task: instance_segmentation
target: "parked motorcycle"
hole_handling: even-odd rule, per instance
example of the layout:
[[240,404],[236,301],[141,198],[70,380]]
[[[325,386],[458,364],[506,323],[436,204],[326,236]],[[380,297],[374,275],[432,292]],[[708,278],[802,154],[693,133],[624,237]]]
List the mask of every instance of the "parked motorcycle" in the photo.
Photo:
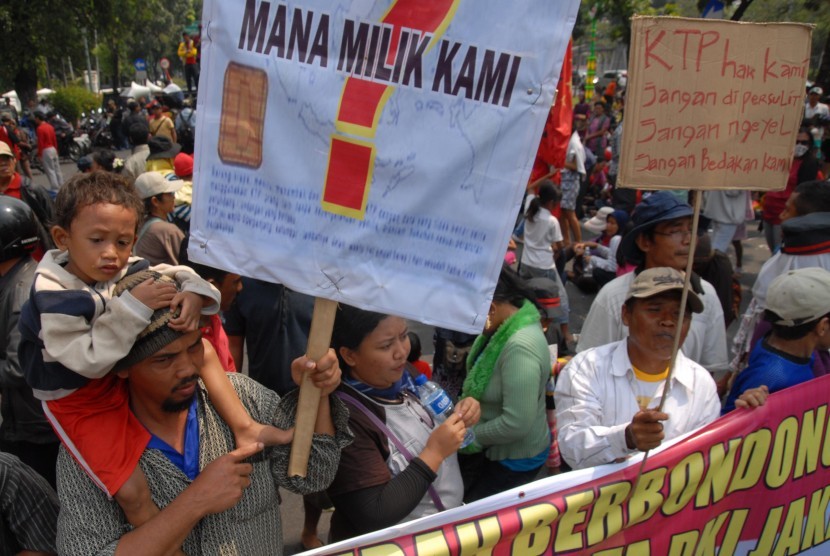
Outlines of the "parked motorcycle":
[[99,148],[114,149],[114,142],[108,120],[106,116],[101,109],[92,112],[88,115],[82,113],[81,120],[81,131],[88,134],[92,148]]
[[65,120],[58,114],[53,112],[48,115],[48,120],[55,130],[58,146],[58,155],[63,158],[68,158],[77,163],[78,159],[92,151],[92,144],[87,133],[80,130],[75,130],[72,125]]
[[75,163],[83,156],[92,152],[92,143],[88,134],[78,130],[72,138],[72,144],[70,144],[68,148],[69,152],[69,156]]
[[61,158],[68,158],[76,163],[83,156],[92,152],[92,144],[89,135],[79,130],[72,135],[58,137],[58,153]]

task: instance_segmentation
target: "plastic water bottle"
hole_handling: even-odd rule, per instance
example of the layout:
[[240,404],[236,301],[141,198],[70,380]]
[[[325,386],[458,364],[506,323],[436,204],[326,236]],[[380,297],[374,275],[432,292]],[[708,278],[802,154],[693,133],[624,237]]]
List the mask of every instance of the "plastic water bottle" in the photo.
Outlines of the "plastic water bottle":
[[[431,415],[438,426],[453,414],[454,407],[452,401],[445,391],[437,384],[428,380],[425,375],[419,375],[415,380],[418,396],[421,402]],[[474,431],[468,427],[464,438],[460,447],[464,448],[473,442],[475,438]]]

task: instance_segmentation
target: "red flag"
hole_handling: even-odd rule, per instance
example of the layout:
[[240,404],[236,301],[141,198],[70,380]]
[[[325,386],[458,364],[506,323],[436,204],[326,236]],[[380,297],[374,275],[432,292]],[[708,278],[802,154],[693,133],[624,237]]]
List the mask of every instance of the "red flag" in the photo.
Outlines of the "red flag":
[[539,146],[530,179],[532,182],[547,174],[549,167],[563,168],[568,145],[572,132],[573,106],[572,81],[572,41],[570,41],[567,48],[554,104],[549,114]]

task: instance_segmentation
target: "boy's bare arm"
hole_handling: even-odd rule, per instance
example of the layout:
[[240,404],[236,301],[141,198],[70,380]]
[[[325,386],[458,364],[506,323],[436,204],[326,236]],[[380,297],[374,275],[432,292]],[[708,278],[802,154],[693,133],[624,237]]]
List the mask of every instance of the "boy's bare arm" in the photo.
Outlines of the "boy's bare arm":
[[201,372],[201,377],[204,382],[214,406],[219,414],[234,434],[237,447],[245,446],[257,442],[261,442],[267,445],[288,444],[293,439],[293,430],[282,430],[270,425],[266,425],[259,423],[252,418],[240,400],[225,372],[212,345],[208,341],[203,339],[204,352],[204,361]]
[[190,268],[185,266],[174,266],[162,264],[160,265],[154,265],[151,269],[160,273],[173,278],[179,283],[182,291],[188,292],[192,292],[203,297],[202,308],[202,314],[206,315],[218,313],[221,301],[221,294],[215,287],[202,278]]

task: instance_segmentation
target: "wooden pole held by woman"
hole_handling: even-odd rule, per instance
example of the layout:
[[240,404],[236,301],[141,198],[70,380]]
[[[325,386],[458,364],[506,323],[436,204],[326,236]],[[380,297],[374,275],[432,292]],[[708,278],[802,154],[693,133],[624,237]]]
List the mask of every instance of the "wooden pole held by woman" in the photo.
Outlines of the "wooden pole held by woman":
[[[297,409],[294,435],[291,448],[288,472],[289,477],[305,477],[320,399],[320,391],[312,382],[309,376],[305,373],[301,384]],[[330,346],[337,305],[336,301],[317,297],[315,302],[306,353],[309,359],[316,361],[323,357],[327,352]]]

